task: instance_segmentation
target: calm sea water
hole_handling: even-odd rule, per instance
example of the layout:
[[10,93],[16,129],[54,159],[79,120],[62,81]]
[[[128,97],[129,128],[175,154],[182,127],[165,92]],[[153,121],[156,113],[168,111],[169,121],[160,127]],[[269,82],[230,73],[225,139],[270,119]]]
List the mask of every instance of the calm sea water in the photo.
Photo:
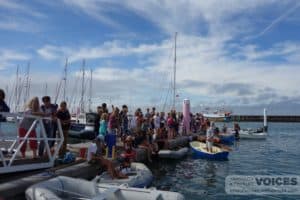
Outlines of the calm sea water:
[[[153,163],[150,167],[155,177],[153,185],[159,189],[175,191],[182,193],[188,199],[246,199],[300,199],[300,196],[278,196],[274,195],[260,196],[237,196],[225,194],[225,178],[229,175],[300,175],[300,123],[269,123],[269,135],[266,140],[258,141],[242,140],[236,143],[232,147],[233,151],[230,153],[228,161],[209,161],[201,159],[194,159],[190,153],[184,160],[178,161],[165,160]],[[261,127],[262,123],[240,123],[241,128]],[[10,130],[10,132],[16,131],[11,125],[1,124],[1,129]],[[232,126],[229,122],[228,127]]]
[[[233,150],[230,154],[228,161],[209,161],[201,159],[194,159],[191,154],[185,159],[181,161],[161,161],[158,163],[154,163],[151,167],[155,177],[154,186],[160,189],[175,191],[182,193],[188,199],[265,199],[300,199],[300,196],[278,196],[274,195],[264,196],[237,196],[225,194],[225,178],[229,175],[300,175],[300,123],[269,123],[269,136],[267,140],[259,141],[255,141],[243,140],[232,146]],[[262,123],[240,123],[241,128],[260,127]]]

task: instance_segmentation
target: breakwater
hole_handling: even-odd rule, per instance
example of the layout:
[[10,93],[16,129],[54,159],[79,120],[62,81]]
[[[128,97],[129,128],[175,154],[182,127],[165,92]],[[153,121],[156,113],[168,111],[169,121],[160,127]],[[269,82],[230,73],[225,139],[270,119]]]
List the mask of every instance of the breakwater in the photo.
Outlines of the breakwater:
[[[270,122],[300,122],[300,115],[271,115],[267,116],[267,121]],[[232,115],[231,118],[232,121],[237,121],[237,122],[241,121],[246,122],[262,122],[263,120],[263,116],[261,115]]]

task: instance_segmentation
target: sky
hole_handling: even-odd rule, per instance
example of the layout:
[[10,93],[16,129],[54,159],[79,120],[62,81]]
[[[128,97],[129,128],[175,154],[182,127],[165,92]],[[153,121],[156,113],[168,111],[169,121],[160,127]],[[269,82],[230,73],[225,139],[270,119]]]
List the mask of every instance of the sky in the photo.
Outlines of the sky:
[[[63,99],[61,82],[66,59],[68,59],[66,97],[70,107],[78,107],[81,91],[83,58],[85,62],[84,102],[87,106],[90,95],[90,74],[92,74],[91,100],[93,109],[103,102],[118,105],[128,104],[131,108],[155,106],[162,110],[168,110],[172,105],[172,98],[175,32],[177,32],[176,49],[176,107],[180,109],[184,98],[190,99],[193,109],[197,111],[207,106],[230,107],[236,112],[251,111],[255,108],[260,113],[263,107],[271,108],[270,112],[284,114],[300,114],[300,65],[300,3],[296,0],[279,1],[275,0],[192,0],[145,0],[141,1],[131,0],[62,0],[46,1],[0,0],[0,87],[7,91],[7,100],[12,107],[16,100],[14,93],[16,82],[16,70],[19,65],[20,82],[25,82],[25,74],[30,64],[30,97],[49,95],[58,102]],[[24,94],[26,84],[20,84],[23,92],[20,102],[27,101]]]

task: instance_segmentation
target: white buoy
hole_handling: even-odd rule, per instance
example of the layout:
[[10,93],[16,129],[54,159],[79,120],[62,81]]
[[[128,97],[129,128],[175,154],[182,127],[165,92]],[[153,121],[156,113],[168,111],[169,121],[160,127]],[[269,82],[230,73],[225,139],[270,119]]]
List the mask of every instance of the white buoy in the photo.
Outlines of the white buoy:
[[267,123],[267,111],[265,107],[264,110],[264,132],[267,132],[268,128]]

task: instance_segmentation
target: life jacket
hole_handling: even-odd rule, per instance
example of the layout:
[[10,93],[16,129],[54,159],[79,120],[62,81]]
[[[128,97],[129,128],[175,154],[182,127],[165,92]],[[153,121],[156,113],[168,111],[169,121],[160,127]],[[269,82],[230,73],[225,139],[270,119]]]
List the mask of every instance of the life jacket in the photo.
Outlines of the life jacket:
[[130,162],[130,160],[134,159],[136,155],[135,151],[131,149],[126,150],[123,154],[122,152],[121,156],[124,158],[125,162]]

